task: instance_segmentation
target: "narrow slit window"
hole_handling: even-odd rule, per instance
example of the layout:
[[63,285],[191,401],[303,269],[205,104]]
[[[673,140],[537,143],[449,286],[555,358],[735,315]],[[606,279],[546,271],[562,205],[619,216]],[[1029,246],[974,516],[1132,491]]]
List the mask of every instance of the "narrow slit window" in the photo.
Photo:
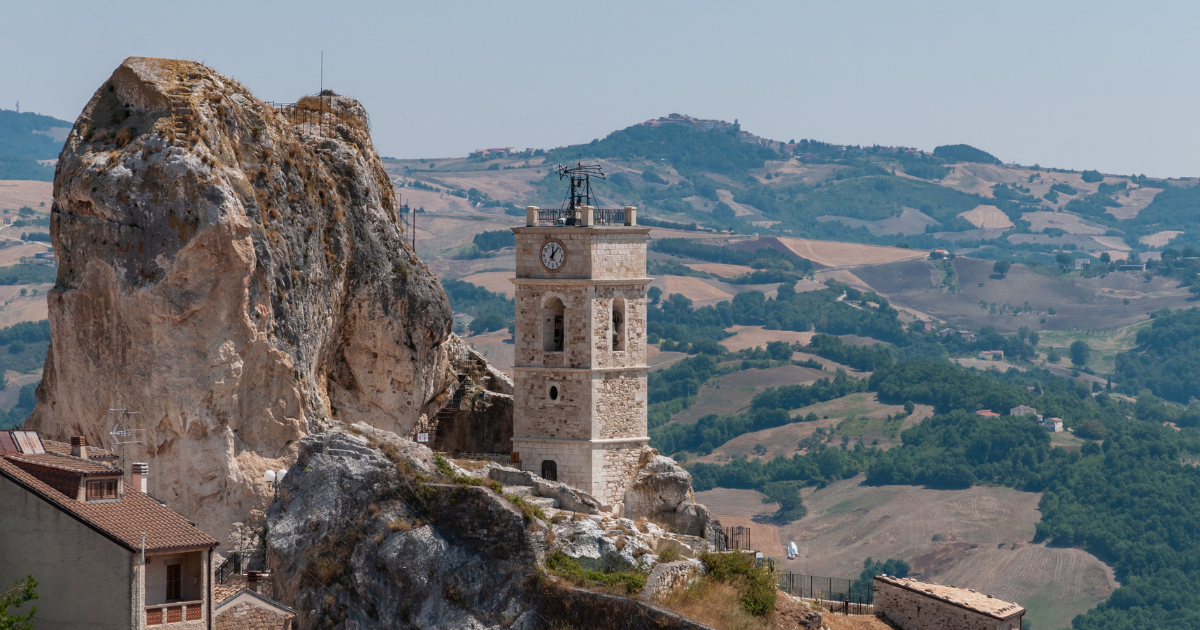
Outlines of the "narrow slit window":
[[548,352],[562,352],[564,348],[565,336],[565,307],[560,298],[552,297],[547,300],[543,309],[544,326],[543,331],[543,351]]
[[625,302],[622,297],[618,297],[613,300],[610,319],[611,349],[614,351],[625,351],[625,336],[626,307]]

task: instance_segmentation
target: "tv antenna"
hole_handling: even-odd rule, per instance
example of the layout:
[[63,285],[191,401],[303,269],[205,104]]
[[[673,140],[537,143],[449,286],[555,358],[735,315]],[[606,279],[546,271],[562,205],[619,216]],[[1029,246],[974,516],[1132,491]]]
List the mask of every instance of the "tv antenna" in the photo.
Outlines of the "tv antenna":
[[400,208],[402,214],[409,214],[409,225],[411,233],[412,247],[414,255],[416,254],[416,237],[415,216],[416,212],[415,208],[410,208],[409,204],[403,201],[403,196],[399,195],[401,201]]
[[590,177],[596,177],[602,180],[606,178],[599,164],[591,164],[585,165],[578,161],[576,166],[572,167],[564,165],[555,166],[554,171],[561,179],[570,178],[570,188],[566,202],[566,209],[573,210],[582,206],[596,206],[590,184]]
[[140,412],[130,412],[118,401],[117,406],[109,409],[109,423],[111,428],[109,433],[111,450],[115,452],[119,450],[123,469],[125,460],[124,446],[128,444],[144,444],[145,429],[131,428],[128,423],[131,415],[140,415]]

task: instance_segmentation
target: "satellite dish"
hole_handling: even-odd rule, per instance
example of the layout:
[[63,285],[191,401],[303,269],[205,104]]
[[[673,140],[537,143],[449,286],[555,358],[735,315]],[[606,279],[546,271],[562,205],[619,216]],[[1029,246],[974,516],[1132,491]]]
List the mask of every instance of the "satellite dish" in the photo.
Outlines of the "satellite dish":
[[269,483],[274,483],[276,480],[276,472],[272,470],[267,470],[263,475],[264,480]]

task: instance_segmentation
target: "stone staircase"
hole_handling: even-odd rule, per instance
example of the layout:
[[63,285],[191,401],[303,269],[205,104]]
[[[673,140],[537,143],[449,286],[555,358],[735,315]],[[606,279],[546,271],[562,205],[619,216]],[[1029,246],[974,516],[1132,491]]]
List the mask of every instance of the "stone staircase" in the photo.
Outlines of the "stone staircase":
[[194,82],[184,82],[167,92],[167,97],[170,103],[174,124],[172,130],[177,136],[186,137],[190,130],[189,123],[192,113],[191,96],[198,84]]
[[535,488],[528,486],[503,486],[503,493],[505,496],[514,495],[519,497],[531,504],[544,508],[550,508],[557,509],[561,506],[557,499],[550,497],[542,497],[538,495]]

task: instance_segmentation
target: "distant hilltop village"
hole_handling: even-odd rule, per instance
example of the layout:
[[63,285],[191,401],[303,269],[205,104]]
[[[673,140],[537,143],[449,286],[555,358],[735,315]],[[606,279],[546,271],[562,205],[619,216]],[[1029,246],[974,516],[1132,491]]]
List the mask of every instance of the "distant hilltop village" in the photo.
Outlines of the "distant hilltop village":
[[[746,144],[757,144],[784,155],[797,157],[803,160],[812,160],[811,151],[822,149],[831,149],[843,151],[850,155],[862,155],[868,152],[879,153],[907,154],[922,157],[932,157],[933,153],[910,147],[898,146],[870,146],[830,144],[813,140],[806,140],[783,142],[762,137],[741,129],[739,121],[735,119],[733,123],[715,119],[700,119],[684,114],[672,113],[667,116],[645,121],[634,126],[649,127],[680,126],[692,131],[719,131],[736,134],[739,141]],[[495,147],[479,149],[468,154],[468,158],[487,160],[505,157],[532,157],[544,155],[546,150],[530,148],[519,151],[514,147]],[[564,145],[553,149],[564,149]]]
[[[867,151],[862,146],[852,145],[835,145],[809,140],[784,142],[761,137],[750,132],[742,130],[739,122],[736,118],[733,123],[721,120],[696,118],[684,114],[672,113],[665,117],[649,120],[638,125],[646,127],[659,127],[669,125],[678,125],[693,131],[722,131],[735,133],[739,141],[746,144],[755,144],[769,148],[779,153],[790,156],[800,155],[804,159],[812,159],[806,150],[812,148],[831,148],[853,154],[862,154]],[[933,154],[910,147],[894,146],[887,147],[874,147],[878,152],[905,153],[922,156]]]

